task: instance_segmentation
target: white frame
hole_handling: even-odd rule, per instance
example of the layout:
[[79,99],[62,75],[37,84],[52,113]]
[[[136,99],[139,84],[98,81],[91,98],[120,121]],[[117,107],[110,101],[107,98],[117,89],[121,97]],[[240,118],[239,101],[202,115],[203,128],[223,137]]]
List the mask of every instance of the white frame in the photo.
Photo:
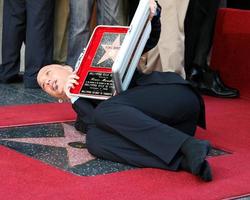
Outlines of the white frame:
[[151,31],[151,23],[148,19],[150,14],[150,4],[149,0],[140,0],[139,4],[129,27],[129,30],[124,39],[123,43],[115,61],[112,67],[112,71],[115,88],[117,93],[119,93],[126,90],[129,85],[135,70],[139,62],[142,53],[146,43],[150,35]]

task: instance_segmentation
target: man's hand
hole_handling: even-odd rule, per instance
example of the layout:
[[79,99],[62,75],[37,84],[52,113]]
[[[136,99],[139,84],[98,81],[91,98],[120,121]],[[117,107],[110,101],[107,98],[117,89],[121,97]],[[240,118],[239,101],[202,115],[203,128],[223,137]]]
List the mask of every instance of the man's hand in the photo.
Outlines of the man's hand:
[[73,97],[69,94],[71,93],[69,92],[72,87],[74,90],[75,86],[75,85],[79,85],[78,81],[79,79],[79,78],[76,74],[76,72],[73,72],[73,74],[69,76],[67,81],[66,82],[65,86],[64,87],[64,91],[68,98],[70,99]]
[[149,19],[152,20],[152,18],[156,15],[157,7],[157,2],[156,4],[155,0],[150,0],[150,15]]

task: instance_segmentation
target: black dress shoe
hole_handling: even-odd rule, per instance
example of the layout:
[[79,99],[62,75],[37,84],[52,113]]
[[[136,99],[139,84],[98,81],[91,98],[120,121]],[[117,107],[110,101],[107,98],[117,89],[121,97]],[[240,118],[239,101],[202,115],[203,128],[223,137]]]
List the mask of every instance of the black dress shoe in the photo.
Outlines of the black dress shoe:
[[231,87],[225,85],[221,79],[219,73],[216,71],[214,71],[214,73],[215,79],[220,86],[225,90],[230,90],[235,92],[236,94],[237,92],[239,97],[239,90],[235,88],[231,88]]
[[198,89],[204,94],[217,97],[230,98],[235,98],[239,97],[239,91],[235,89],[232,89],[224,85],[218,75],[219,74],[214,72],[214,71],[211,70],[206,72],[202,73],[203,81],[200,82],[199,87]]
[[198,69],[200,68],[194,67],[190,72],[188,76],[187,74],[187,78],[193,86],[199,90],[201,94],[218,97],[227,98],[235,98],[239,97],[239,91],[236,89],[230,88],[224,85],[221,80],[217,72],[215,72],[210,69],[209,70],[202,68]]

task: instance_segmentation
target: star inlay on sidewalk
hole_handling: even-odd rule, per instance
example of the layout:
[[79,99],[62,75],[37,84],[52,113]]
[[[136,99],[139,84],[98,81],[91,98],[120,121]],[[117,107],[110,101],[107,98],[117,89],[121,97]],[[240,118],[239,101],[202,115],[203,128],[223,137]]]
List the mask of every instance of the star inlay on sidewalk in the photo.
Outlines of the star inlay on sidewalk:
[[[58,137],[30,138],[22,138],[6,139],[9,141],[13,141],[23,143],[36,144],[55,147],[61,147],[66,148],[67,152],[68,162],[69,166],[71,167],[88,162],[89,161],[95,159],[87,150],[85,147],[81,147],[85,145],[86,138],[85,135],[79,133],[75,128],[70,125],[66,124],[62,124],[62,125],[64,129],[64,137]],[[76,144],[75,146],[74,148],[74,144]],[[77,144],[79,144],[78,146],[77,148]]]
[[0,144],[15,150],[26,155],[35,159],[38,159],[55,167],[63,169],[78,175],[93,175],[104,174],[126,170],[130,169],[133,167],[118,163],[97,159],[89,153],[86,147],[85,140],[86,142],[86,135],[77,131],[72,124],[61,123],[63,124],[55,124],[35,126],[18,127],[14,128],[0,129]]
[[[62,123],[64,124],[55,124],[20,127],[0,129],[0,144],[24,154],[33,159],[37,159],[56,167],[70,172],[74,174],[86,176],[90,176],[110,173],[133,169],[134,167],[118,163],[100,159],[96,159],[90,154],[88,152],[85,145],[85,135],[79,132],[70,124]],[[215,156],[223,155],[225,153],[219,150],[213,149],[210,155]]]

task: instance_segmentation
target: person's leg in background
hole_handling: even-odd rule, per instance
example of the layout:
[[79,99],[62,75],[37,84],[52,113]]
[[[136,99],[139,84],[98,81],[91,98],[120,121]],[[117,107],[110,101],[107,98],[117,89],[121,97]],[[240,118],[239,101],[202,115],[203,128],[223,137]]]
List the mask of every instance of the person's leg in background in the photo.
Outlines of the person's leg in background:
[[2,42],[2,63],[0,66],[0,82],[8,83],[9,82],[17,82],[21,81],[21,77],[18,74],[20,70],[20,52],[22,44],[25,40],[26,20],[26,5],[25,1],[21,1],[13,0],[14,1],[5,0],[3,8],[3,19]]
[[225,86],[221,80],[218,73],[211,70],[208,64],[209,53],[211,49],[214,30],[217,12],[221,1],[215,0],[208,1],[198,0],[190,0],[184,24],[185,28],[185,69],[188,80],[203,93],[213,96],[222,97],[226,97],[231,98],[240,96],[238,90]]
[[37,72],[44,66],[53,63],[53,35],[54,5],[54,0],[45,0],[41,1],[25,0],[27,9],[26,15],[27,15],[26,39],[25,54],[25,65],[24,82],[24,86],[30,88],[38,88],[39,86],[36,80]]
[[68,29],[69,9],[69,0],[56,0],[55,3],[55,10],[54,29],[54,53],[53,58],[54,62],[63,64],[64,63],[66,62],[67,56],[67,39]]
[[118,25],[125,22],[120,22],[119,19],[121,16],[119,7],[121,3],[119,0],[97,0],[97,24],[100,25]]
[[90,24],[91,18],[93,11],[94,0],[70,0],[69,3],[70,7],[69,18],[68,41],[67,60],[67,64],[73,67],[74,67],[80,54],[81,54],[83,50],[86,46],[88,42],[91,32]]
[[216,17],[219,6],[220,1],[214,0],[207,2],[201,2],[201,0],[190,0],[190,2],[187,14],[185,23],[187,23],[185,28],[186,32],[186,51],[185,63],[186,71],[188,72],[190,68],[194,65],[198,65],[200,67],[207,67],[207,61],[210,50],[211,49],[213,36]]
[[224,8],[225,7],[227,6],[227,0],[221,0],[220,3],[220,7]]
[[[124,11],[120,13],[121,9],[126,8],[126,1],[110,0],[106,0],[102,1],[98,0],[96,1],[97,5],[97,10],[96,8],[97,13],[93,15],[93,9],[95,1],[93,0],[70,0],[70,13],[68,39],[67,63],[69,66],[74,66],[80,54],[86,46],[88,42],[93,26],[97,25],[95,23],[102,25],[116,25],[121,24],[123,25],[127,23],[127,17],[123,15],[127,12]],[[97,18],[96,22],[92,18],[92,25],[91,22],[91,17],[93,16]]]
[[[162,71],[169,71],[176,72],[185,78],[184,63],[184,20],[189,0],[173,0],[167,1],[163,0],[159,0],[159,4],[162,6],[162,10],[161,19],[162,27],[161,36],[157,46],[147,54],[147,63],[145,69],[146,72],[154,70],[158,70],[162,69]],[[154,68],[157,67],[157,69]]]
[[125,25],[123,26],[129,25],[129,4],[127,0],[120,0],[118,6],[119,11],[118,14],[117,19],[120,25]]

